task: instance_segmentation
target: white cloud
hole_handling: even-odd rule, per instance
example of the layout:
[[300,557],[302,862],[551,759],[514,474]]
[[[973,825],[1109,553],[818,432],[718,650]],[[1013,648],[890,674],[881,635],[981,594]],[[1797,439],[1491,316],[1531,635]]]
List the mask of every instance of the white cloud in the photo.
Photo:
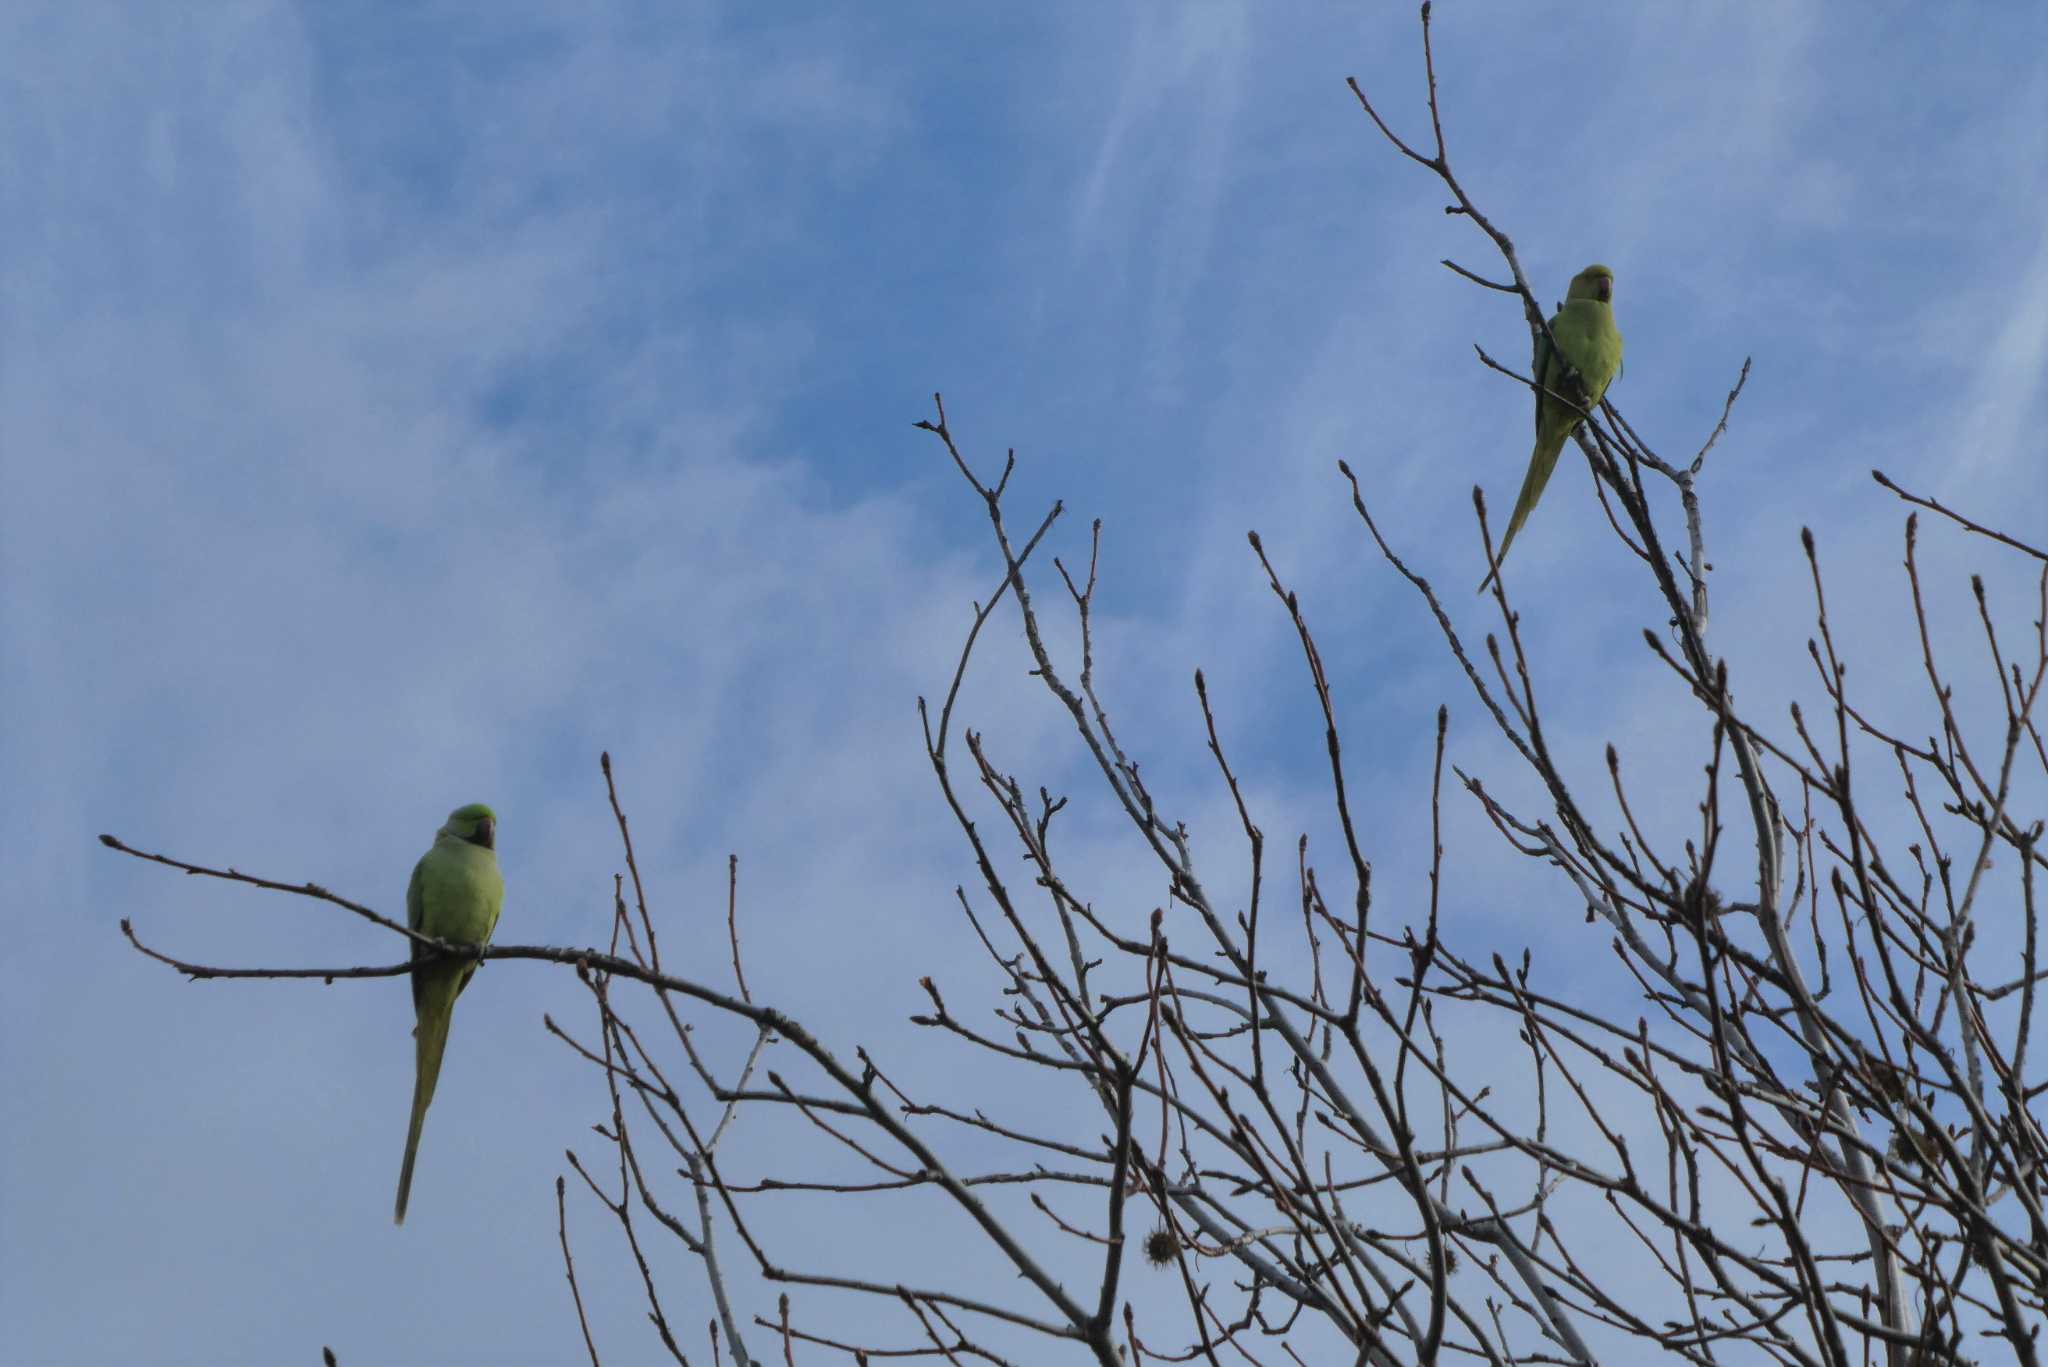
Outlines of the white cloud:
[[[1431,717],[1450,701],[1453,756],[1509,789],[1513,773],[1409,589],[1378,562],[1333,465],[1347,458],[1395,541],[1482,632],[1469,486],[1499,501],[1526,451],[1527,400],[1471,361],[1471,342],[1515,354],[1519,320],[1431,263],[1490,266],[1424,173],[1381,147],[1340,83],[1354,69],[1410,134],[1423,132],[1411,19],[1283,29],[1236,7],[1015,29],[832,16],[765,27],[735,12],[530,7],[481,23],[430,10],[369,30],[321,12],[258,6],[187,21],[75,6],[9,11],[1,125],[0,511],[10,891],[35,925],[1,971],[9,1113],[0,1313],[34,1356],[280,1357],[331,1333],[343,1358],[554,1361],[574,1351],[545,1188],[600,1106],[536,1021],[583,1018],[567,976],[498,963],[466,999],[403,1238],[383,1224],[409,1078],[401,987],[184,985],[119,942],[120,915],[162,945],[224,962],[345,964],[397,954],[345,917],[116,860],[90,844],[96,832],[395,905],[406,869],[450,805],[486,796],[505,813],[506,937],[578,944],[601,937],[617,855],[594,758],[611,748],[674,961],[722,978],[724,856],[737,851],[754,983],[941,1088],[986,1083],[986,1069],[902,1026],[920,972],[987,985],[949,894],[974,873],[920,753],[913,697],[942,695],[969,608],[997,582],[974,501],[898,401],[943,386],[975,460],[1021,445],[1014,521],[1068,498],[1055,550],[1078,566],[1092,516],[1107,520],[1096,642],[1103,695],[1159,792],[1195,829],[1211,886],[1243,901],[1242,839],[1202,745],[1189,674],[1200,664],[1270,849],[1269,906],[1288,901],[1296,831],[1333,885],[1343,870],[1306,668],[1242,535],[1256,526],[1319,633],[1349,742],[1347,767],[1387,925],[1420,914]],[[1808,691],[1796,526],[1817,523],[1872,703],[1907,714],[1919,682],[1897,666],[1897,574],[1897,509],[1861,473],[1899,448],[1958,505],[2035,508],[2044,278],[2035,183],[1969,200],[1971,225],[1889,206],[1953,148],[2028,145],[1962,49],[1925,70],[1942,109],[1897,113],[1856,93],[1904,58],[1875,38],[1818,67],[1838,36],[1811,10],[1792,21],[1641,20],[1618,40],[1590,13],[1512,31],[1441,15],[1438,51],[1460,164],[1548,291],[1595,240],[1620,258],[1631,368],[1614,397],[1660,447],[1697,441],[1746,351],[1760,367],[1708,477],[1718,627],[1748,700]],[[1647,601],[1610,588],[1624,563],[1576,465],[1564,471],[1516,554],[1561,753],[1594,778],[1604,740],[1681,795],[1700,756],[1638,640]],[[1082,820],[1093,778],[1023,661],[1008,608],[986,635],[959,714],[1024,781],[1073,790],[1065,857],[1109,912],[1138,925],[1164,890],[1128,837]],[[1450,923],[1482,944],[1538,941],[1552,972],[1581,975],[1598,933],[1447,793]],[[1931,334],[1947,362],[1927,395],[1885,370]],[[1074,630],[1047,560],[1038,602],[1069,659]],[[1555,161],[1601,167],[1600,192],[1558,200]],[[638,1299],[629,1284],[600,1292],[623,1343]],[[1899,170],[1881,148],[1905,136],[1937,149]],[[1588,59],[1619,78],[1591,90],[1559,73]],[[677,1303],[700,1312],[693,1270],[675,1265]],[[446,1314],[487,1285],[500,1314]],[[1967,612],[1939,624],[1965,650]]]

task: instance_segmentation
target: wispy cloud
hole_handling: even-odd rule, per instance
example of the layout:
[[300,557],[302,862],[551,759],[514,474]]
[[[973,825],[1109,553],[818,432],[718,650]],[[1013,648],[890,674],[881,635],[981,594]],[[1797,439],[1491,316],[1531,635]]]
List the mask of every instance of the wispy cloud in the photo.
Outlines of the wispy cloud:
[[[1397,541],[1474,616],[1473,483],[1499,505],[1527,453],[1527,397],[1476,367],[1470,344],[1516,354],[1520,320],[1431,263],[1489,264],[1422,172],[1382,150],[1340,83],[1352,71],[1422,134],[1413,19],[1278,19],[1245,6],[1033,17],[536,4],[492,9],[10,7],[1,29],[0,127],[0,656],[7,694],[5,875],[19,931],[0,971],[0,1061],[16,1107],[0,1141],[0,1313],[27,1358],[279,1358],[349,1325],[354,1358],[553,1362],[574,1351],[543,1199],[564,1147],[583,1143],[596,1101],[535,1024],[578,1003],[553,977],[498,964],[465,1000],[403,1241],[383,1221],[409,1083],[402,988],[190,987],[134,959],[113,922],[222,961],[344,963],[398,956],[352,923],[111,860],[95,832],[330,885],[388,908],[445,810],[482,796],[505,811],[506,936],[577,943],[598,936],[617,859],[593,761],[613,750],[677,954],[721,973],[724,856],[736,850],[761,987],[945,1080],[962,1065],[900,1024],[917,972],[983,973],[950,900],[970,869],[924,771],[913,699],[943,691],[970,605],[996,586],[974,503],[913,420],[943,387],[977,461],[1019,445],[1018,519],[1068,499],[1058,553],[1078,565],[1092,516],[1107,520],[1097,656],[1106,697],[1229,885],[1239,836],[1200,743],[1188,674],[1208,668],[1222,725],[1268,829],[1334,848],[1320,735],[1295,644],[1242,539],[1256,526],[1321,632],[1392,917],[1421,881],[1429,717],[1448,698],[1466,759],[1498,761],[1412,593],[1377,564],[1332,467],[1350,460]],[[1730,656],[1756,693],[1792,694],[1804,627],[1784,604],[1802,520],[1834,555],[1895,557],[1897,510],[1864,481],[1880,450],[1960,504],[2037,510],[2048,260],[2040,235],[2040,140],[1999,91],[2042,92],[2018,42],[1929,19],[1848,38],[1825,13],[1439,16],[1454,153],[1550,290],[1592,253],[1617,257],[1631,365],[1613,397],[1656,443],[1702,437],[1743,354],[1759,367],[1705,486]],[[1578,468],[1565,468],[1516,554],[1560,744],[1593,766],[1606,739],[1678,773],[1692,738],[1664,728],[1636,602],[1609,589],[1623,561]],[[961,708],[1028,782],[1087,784],[1000,617]],[[1533,885],[1462,806],[1450,912],[1472,934],[1577,946],[1569,895]],[[1135,924],[1163,894],[1125,840],[1076,820],[1073,860]],[[1844,584],[1843,622],[1895,628],[1896,582]],[[449,1316],[487,1290],[497,1314]]]

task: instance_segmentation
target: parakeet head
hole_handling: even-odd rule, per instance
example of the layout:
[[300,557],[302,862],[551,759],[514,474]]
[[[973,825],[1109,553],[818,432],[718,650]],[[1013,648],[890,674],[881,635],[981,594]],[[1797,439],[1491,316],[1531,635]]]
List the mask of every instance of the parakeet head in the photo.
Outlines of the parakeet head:
[[1607,304],[1612,300],[1614,278],[1612,270],[1604,265],[1594,264],[1583,269],[1572,279],[1566,296],[1567,302],[1584,299],[1593,299]]
[[494,849],[496,818],[493,808],[481,803],[472,803],[457,809],[451,813],[439,833],[487,849]]

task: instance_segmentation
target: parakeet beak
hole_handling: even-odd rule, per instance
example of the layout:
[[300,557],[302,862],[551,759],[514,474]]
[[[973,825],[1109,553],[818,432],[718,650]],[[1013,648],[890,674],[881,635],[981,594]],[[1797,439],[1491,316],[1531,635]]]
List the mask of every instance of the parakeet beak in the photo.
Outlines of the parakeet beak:
[[1611,278],[1603,277],[1597,282],[1597,297],[1600,302],[1610,302],[1613,288],[1613,282]]
[[470,842],[487,849],[495,849],[495,818],[484,818],[478,824],[477,830]]

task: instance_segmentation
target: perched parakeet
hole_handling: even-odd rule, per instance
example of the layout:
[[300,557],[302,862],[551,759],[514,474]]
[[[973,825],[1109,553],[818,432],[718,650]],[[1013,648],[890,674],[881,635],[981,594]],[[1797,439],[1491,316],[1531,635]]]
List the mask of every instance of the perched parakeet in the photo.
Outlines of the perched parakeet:
[[[1538,334],[1532,375],[1538,386],[1535,410],[1536,438],[1527,472],[1495,560],[1503,560],[1512,542],[1540,498],[1565,443],[1582,420],[1580,411],[1552,397],[1552,393],[1583,399],[1582,408],[1589,413],[1598,406],[1606,389],[1621,370],[1623,343],[1612,313],[1613,273],[1607,266],[1596,264],[1582,270],[1572,279],[1564,303],[1548,322],[1557,347]],[[1479,588],[1483,592],[1494,577],[1491,570]]]
[[[495,853],[496,817],[491,807],[477,802],[454,810],[437,833],[433,845],[414,867],[407,893],[408,927],[452,944],[488,944],[498,919],[503,899],[503,881]],[[416,1154],[424,1118],[437,1083],[455,1000],[467,985],[478,964],[444,960],[413,969],[412,991],[416,1015],[416,1076],[408,1134],[396,1197],[394,1223],[404,1223]],[[415,963],[433,953],[414,941]]]

